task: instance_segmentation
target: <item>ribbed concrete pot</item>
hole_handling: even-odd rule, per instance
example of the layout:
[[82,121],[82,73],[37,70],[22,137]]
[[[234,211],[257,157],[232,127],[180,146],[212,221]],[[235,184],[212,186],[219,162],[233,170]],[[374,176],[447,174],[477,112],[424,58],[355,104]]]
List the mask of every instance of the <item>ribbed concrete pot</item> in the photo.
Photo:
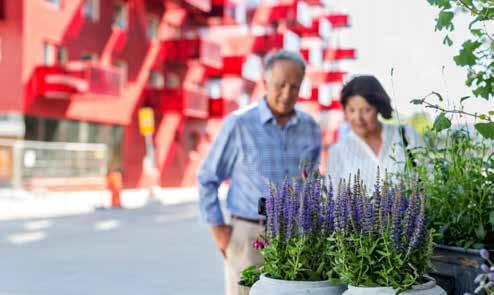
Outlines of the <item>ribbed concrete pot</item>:
[[[436,284],[435,280],[432,279],[427,282],[423,284],[419,285],[413,286],[411,290],[407,290],[399,294],[408,295],[448,295],[441,287]],[[397,294],[397,291],[390,287],[357,287],[349,285],[348,290],[343,293],[345,295],[392,295]]]
[[252,286],[249,295],[305,295],[309,294],[314,295],[342,295],[347,286],[342,285],[332,285],[327,281],[292,281],[272,279],[263,275],[262,275],[259,280]]

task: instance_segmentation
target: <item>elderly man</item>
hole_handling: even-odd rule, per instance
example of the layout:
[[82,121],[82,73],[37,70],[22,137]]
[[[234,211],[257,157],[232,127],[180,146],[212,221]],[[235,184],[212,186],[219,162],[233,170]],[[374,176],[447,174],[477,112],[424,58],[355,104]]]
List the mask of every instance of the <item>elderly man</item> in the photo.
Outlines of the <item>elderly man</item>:
[[[305,63],[298,53],[287,51],[278,51],[267,56],[265,60],[264,79],[266,94],[258,103],[237,111],[227,117],[198,175],[201,217],[210,225],[214,241],[225,258],[225,270],[226,290],[228,295],[237,295],[241,270],[251,265],[262,262],[262,256],[252,247],[252,243],[264,229],[264,224],[257,212],[257,206],[259,198],[267,195],[269,182],[280,183],[286,178],[300,175],[300,162],[308,162],[317,167],[321,149],[320,128],[311,116],[294,108],[305,73]],[[225,179],[231,179],[226,201],[231,217],[231,223],[226,225],[218,197],[218,188]]]

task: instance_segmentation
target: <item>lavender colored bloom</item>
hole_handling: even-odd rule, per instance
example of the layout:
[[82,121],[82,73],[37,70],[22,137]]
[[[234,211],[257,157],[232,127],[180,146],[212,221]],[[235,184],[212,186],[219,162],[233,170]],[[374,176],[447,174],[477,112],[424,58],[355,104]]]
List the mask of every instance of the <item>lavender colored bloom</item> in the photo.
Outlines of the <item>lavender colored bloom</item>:
[[412,238],[410,242],[409,249],[416,248],[419,244],[421,241],[422,236],[425,230],[424,228],[425,224],[425,197],[421,194],[420,201],[420,207],[419,212],[420,213],[416,214],[416,218],[414,224],[413,233]]
[[304,235],[309,232],[310,228],[310,214],[309,216],[311,206],[310,197],[310,186],[309,182],[305,182],[307,183],[304,183],[300,198],[301,201],[298,214],[298,221],[299,229],[301,234]]
[[489,272],[488,277],[490,281],[494,281],[494,272]]
[[480,249],[480,255],[483,259],[488,260],[489,258],[489,253],[486,249],[482,249],[481,251]]
[[400,191],[399,189],[396,195],[394,191],[393,190],[393,194],[395,194],[393,198],[393,206],[391,212],[391,221],[392,225],[391,232],[393,239],[395,249],[398,249],[400,245],[399,244],[401,229],[402,211],[400,210],[402,203],[402,196]]
[[488,265],[484,264],[482,264],[480,268],[482,268],[480,269],[486,273],[488,273],[490,270]]
[[478,274],[474,280],[475,283],[479,284],[482,280],[484,276],[484,274],[479,274],[479,276]]

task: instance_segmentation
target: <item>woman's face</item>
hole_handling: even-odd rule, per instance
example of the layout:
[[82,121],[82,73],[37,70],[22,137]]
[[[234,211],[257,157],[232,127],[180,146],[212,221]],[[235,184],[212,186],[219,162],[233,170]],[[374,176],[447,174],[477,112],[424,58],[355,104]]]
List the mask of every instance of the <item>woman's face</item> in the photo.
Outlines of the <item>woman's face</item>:
[[349,98],[347,103],[344,109],[344,114],[346,119],[350,124],[353,131],[358,135],[362,137],[365,137],[370,134],[379,130],[378,113],[377,108],[368,103],[366,99],[361,96],[357,95]]

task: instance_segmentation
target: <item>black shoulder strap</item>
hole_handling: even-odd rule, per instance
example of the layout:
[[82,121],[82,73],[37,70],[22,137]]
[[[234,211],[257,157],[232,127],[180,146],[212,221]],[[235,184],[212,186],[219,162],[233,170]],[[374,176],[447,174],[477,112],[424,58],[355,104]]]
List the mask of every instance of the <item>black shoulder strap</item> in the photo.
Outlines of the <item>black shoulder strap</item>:
[[399,127],[401,136],[403,141],[404,147],[405,148],[408,160],[410,161],[413,167],[416,167],[417,165],[413,154],[409,148],[409,143],[406,134],[405,126],[404,125],[400,125]]

